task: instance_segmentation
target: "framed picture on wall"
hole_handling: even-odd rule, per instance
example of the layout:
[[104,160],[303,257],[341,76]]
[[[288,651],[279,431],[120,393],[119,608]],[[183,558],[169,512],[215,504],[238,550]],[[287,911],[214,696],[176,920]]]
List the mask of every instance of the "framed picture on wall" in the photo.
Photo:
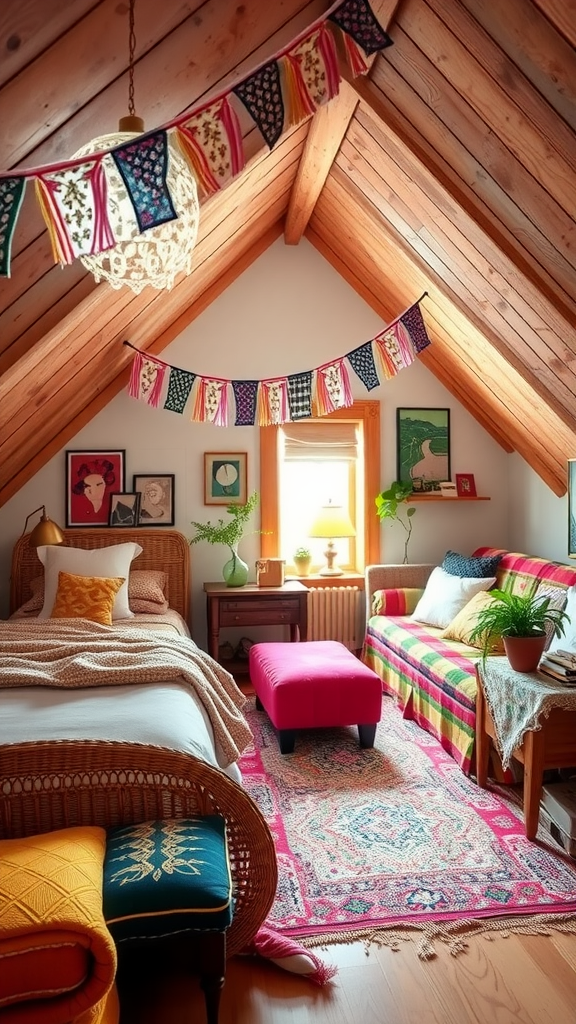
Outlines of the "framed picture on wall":
[[245,504],[247,500],[247,452],[220,453],[206,452],[204,456],[204,504],[211,505]]
[[66,526],[105,526],[109,525],[111,495],[125,490],[125,450],[95,450],[66,450]]
[[571,558],[576,558],[576,459],[570,459],[568,462],[568,521],[569,525],[568,532],[568,556]]
[[457,493],[459,497],[477,497],[476,490],[475,479],[473,474],[468,473],[468,474],[455,474]]
[[138,523],[140,500],[141,495],[137,492],[123,492],[110,494],[110,514],[109,525],[112,527],[136,527]]
[[451,480],[450,463],[450,410],[446,408],[442,409],[416,408],[397,408],[397,481],[411,482],[417,491],[440,491],[440,482]]
[[171,474],[142,474],[133,476],[133,491],[140,494],[140,499],[137,526],[173,526],[175,521],[174,516],[174,502],[175,476]]

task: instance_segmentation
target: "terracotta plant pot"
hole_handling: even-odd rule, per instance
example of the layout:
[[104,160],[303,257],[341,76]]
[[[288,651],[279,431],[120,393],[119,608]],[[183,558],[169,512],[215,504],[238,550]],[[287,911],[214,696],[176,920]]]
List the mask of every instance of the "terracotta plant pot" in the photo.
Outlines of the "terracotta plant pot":
[[546,643],[546,634],[527,637],[503,637],[504,648],[510,664],[515,671],[528,673],[536,671]]

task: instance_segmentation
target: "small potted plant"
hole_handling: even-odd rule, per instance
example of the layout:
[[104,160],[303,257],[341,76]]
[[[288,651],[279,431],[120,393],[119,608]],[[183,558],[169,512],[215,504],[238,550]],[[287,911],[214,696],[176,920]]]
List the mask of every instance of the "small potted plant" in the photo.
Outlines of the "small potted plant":
[[303,546],[299,546],[294,553],[293,558],[297,574],[300,576],[305,576],[309,575],[312,558],[312,554],[309,548]]
[[223,544],[230,549],[231,557],[225,564],[223,568],[223,577],[228,587],[241,586],[247,584],[249,567],[241,558],[238,553],[238,545],[244,534],[246,525],[257,505],[259,500],[258,492],[254,491],[249,497],[245,504],[231,504],[226,507],[226,511],[231,518],[227,521],[220,519],[214,524],[194,522],[190,524],[196,528],[196,535],[190,539],[190,545],[204,540],[211,544]]
[[413,492],[412,482],[393,481],[389,488],[380,493],[375,499],[377,515],[382,520],[387,519],[398,522],[406,532],[403,563],[408,563],[408,547],[412,530],[412,518],[416,511],[415,507],[411,506],[405,509],[406,519],[403,518],[399,511],[399,505],[407,503]]
[[536,670],[546,643],[546,626],[551,625],[555,636],[560,637],[564,634],[565,624],[568,619],[566,612],[551,606],[551,598],[543,594],[515,595],[497,589],[488,592],[494,600],[478,613],[477,623],[470,635],[470,641],[481,640],[484,659],[496,639],[502,639],[505,651],[512,668],[521,672],[531,672]]

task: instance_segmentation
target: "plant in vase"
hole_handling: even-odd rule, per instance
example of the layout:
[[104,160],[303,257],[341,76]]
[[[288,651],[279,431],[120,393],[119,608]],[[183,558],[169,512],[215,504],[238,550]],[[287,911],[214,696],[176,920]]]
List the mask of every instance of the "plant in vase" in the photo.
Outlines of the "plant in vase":
[[297,574],[300,576],[307,576],[309,573],[312,560],[312,554],[310,549],[304,546],[299,546],[294,553],[293,558]]
[[377,515],[382,520],[387,519],[400,523],[406,533],[404,545],[404,553],[403,564],[408,563],[408,547],[412,531],[412,518],[416,511],[414,506],[406,508],[406,519],[403,518],[399,511],[399,505],[407,503],[413,492],[412,482],[393,481],[391,485],[377,496],[375,500]]
[[215,523],[201,523],[192,521],[191,525],[196,528],[196,535],[190,539],[191,545],[200,541],[205,541],[211,544],[223,544],[230,549],[231,557],[225,564],[223,568],[223,576],[227,586],[234,587],[243,586],[247,583],[249,568],[239,555],[237,546],[244,535],[246,525],[259,501],[259,493],[255,491],[248,498],[246,504],[231,504],[227,506],[226,511],[231,518],[227,521],[220,519]]
[[481,641],[484,660],[497,639],[502,639],[511,667],[517,671],[531,672],[536,670],[546,644],[546,625],[551,626],[555,637],[562,637],[568,617],[564,611],[551,605],[551,597],[544,595],[533,594],[515,595],[498,589],[487,592],[493,600],[478,612],[476,624],[470,635],[470,642]]

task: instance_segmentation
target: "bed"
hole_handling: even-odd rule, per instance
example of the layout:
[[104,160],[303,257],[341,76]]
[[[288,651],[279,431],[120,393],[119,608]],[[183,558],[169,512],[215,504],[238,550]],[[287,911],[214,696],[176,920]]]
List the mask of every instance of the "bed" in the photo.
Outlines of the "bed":
[[[190,547],[184,535],[170,529],[108,529],[65,530],[65,545],[90,551],[133,542],[143,549],[130,568],[164,573],[169,610],[163,615],[138,614],[129,620],[117,619],[111,625],[90,624],[86,619],[41,620],[34,614],[0,624],[0,677],[12,685],[0,687],[0,835],[6,839],[78,824],[97,824],[107,827],[163,817],[185,817],[194,813],[219,813],[226,819],[236,895],[235,915],[228,936],[228,955],[238,952],[251,940],[270,908],[276,890],[276,861],[273,840],[261,813],[239,783],[229,749],[223,752],[218,721],[212,722],[211,700],[225,713],[231,692],[238,708],[243,704],[232,679],[188,637]],[[10,596],[11,614],[22,608],[33,596],[32,584],[44,571],[27,534],[18,540],[13,551]],[[37,652],[50,650],[50,659],[74,672],[73,680],[37,686]],[[153,646],[153,671],[130,669],[134,677],[127,681],[116,673],[116,651],[144,657]],[[202,734],[199,748],[173,735],[173,726],[184,722]],[[14,680],[12,672],[24,673],[30,648],[30,663],[36,674]],[[98,687],[93,686],[90,665],[91,658],[96,662]],[[113,652],[101,666],[99,660],[106,651]],[[168,678],[159,677],[159,663]],[[181,679],[176,671],[184,664]],[[155,703],[147,701],[153,691]]]

